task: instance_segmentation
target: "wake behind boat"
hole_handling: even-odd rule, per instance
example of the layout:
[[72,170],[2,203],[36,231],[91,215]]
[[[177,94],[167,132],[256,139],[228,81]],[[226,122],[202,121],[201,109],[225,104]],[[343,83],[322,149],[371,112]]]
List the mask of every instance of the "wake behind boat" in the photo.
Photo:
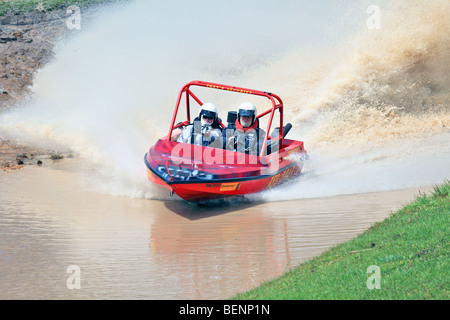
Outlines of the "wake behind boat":
[[[275,94],[268,92],[200,81],[194,81],[185,85],[180,91],[167,136],[160,138],[144,157],[149,180],[166,188],[183,199],[192,202],[256,193],[270,189],[299,175],[302,171],[307,154],[302,141],[286,139],[286,135],[292,127],[289,123],[283,127],[283,104],[281,99]],[[233,150],[233,133],[236,129],[235,125],[238,115],[236,111],[230,111],[227,118],[228,126],[225,126],[219,118],[217,122],[221,134],[219,138],[213,139],[215,146],[180,142],[179,138],[184,128],[189,126],[195,130],[195,123],[198,118],[191,122],[191,105],[194,101],[201,107],[206,105],[191,91],[192,87],[201,87],[249,95],[261,96],[269,99],[272,107],[254,116],[256,124],[260,123],[261,118],[268,116],[266,130],[259,131],[259,127],[255,126],[255,132],[250,130],[244,134],[250,136],[258,132],[262,132],[257,152],[248,150],[241,152]],[[186,119],[175,124],[182,100],[186,103]],[[279,121],[279,125],[269,134],[275,118]]]

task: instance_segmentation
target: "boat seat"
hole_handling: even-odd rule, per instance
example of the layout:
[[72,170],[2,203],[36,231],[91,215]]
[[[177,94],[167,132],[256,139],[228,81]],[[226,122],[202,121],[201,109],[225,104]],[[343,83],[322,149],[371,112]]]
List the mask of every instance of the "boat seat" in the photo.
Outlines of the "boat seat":
[[[279,137],[280,133],[280,128],[278,127],[276,127],[272,132],[270,136],[271,140],[270,138],[267,142],[266,152],[267,150],[267,155],[271,154],[272,151],[276,149],[278,149],[279,143],[279,141],[273,141],[272,139]],[[292,124],[291,123],[287,123],[284,127],[283,125],[283,138],[285,138],[288,133],[292,128]]]

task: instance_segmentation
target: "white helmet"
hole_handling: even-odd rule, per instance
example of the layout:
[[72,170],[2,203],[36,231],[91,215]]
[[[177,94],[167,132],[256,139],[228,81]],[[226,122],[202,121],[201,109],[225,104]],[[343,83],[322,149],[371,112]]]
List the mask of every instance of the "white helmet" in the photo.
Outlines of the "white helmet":
[[[201,107],[199,115],[201,122],[202,127],[206,125],[211,126],[213,122],[217,119],[218,115],[216,106],[214,104],[210,103],[204,103]],[[206,118],[206,119],[203,118],[207,117]]]
[[[239,106],[238,111],[238,117],[239,121],[243,127],[247,127],[251,126],[254,122],[256,118],[257,112],[256,107],[253,103],[249,102],[244,102]],[[242,123],[240,118],[241,116],[245,116],[252,117],[252,118],[251,122],[243,123]]]

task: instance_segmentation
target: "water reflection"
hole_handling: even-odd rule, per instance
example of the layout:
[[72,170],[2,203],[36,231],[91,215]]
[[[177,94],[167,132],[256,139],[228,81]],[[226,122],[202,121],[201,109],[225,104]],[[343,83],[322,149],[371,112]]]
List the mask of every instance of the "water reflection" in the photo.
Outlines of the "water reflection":
[[239,210],[250,208],[263,203],[262,201],[252,201],[244,197],[220,199],[198,203],[191,203],[181,200],[164,201],[164,204],[167,209],[179,215],[180,216],[190,220],[204,219],[219,215],[226,214]]

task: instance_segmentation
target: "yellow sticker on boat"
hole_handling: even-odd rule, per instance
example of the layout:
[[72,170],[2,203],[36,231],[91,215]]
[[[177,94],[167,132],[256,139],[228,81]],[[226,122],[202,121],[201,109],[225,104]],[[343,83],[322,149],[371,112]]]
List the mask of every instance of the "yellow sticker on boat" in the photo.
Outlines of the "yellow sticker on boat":
[[147,167],[147,170],[148,178],[151,179],[153,178],[153,173],[152,175],[151,169],[150,171]]
[[222,183],[220,187],[220,191],[234,191],[239,190],[241,183]]

